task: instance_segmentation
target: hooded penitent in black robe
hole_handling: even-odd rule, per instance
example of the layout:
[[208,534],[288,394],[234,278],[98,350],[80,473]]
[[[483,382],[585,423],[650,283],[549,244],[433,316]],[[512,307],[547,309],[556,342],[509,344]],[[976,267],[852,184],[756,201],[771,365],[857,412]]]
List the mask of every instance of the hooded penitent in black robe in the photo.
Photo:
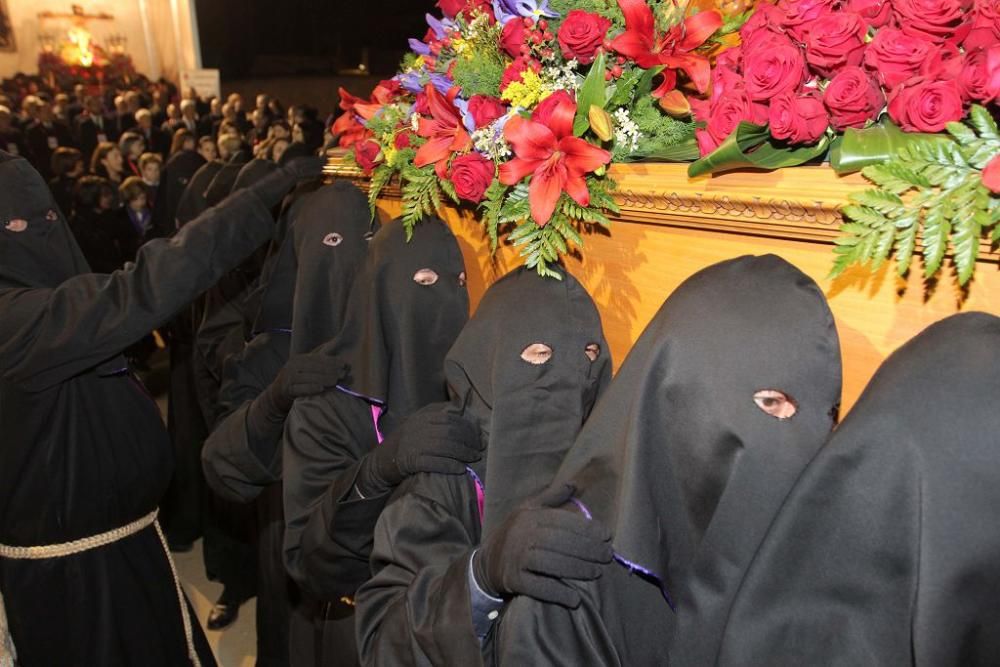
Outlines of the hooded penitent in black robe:
[[[416,225],[410,242],[400,219],[384,225],[372,239],[366,264],[350,294],[344,326],[325,351],[350,365],[349,377],[333,392],[297,401],[286,422],[283,457],[284,503],[286,521],[285,560],[288,571],[303,590],[327,602],[323,614],[340,622],[326,625],[323,664],[355,664],[357,656],[354,640],[353,607],[344,602],[368,576],[367,561],[353,562],[343,557],[341,540],[371,542],[371,524],[367,501],[359,499],[345,509],[341,503],[337,513],[357,513],[368,534],[351,533],[349,519],[338,523],[338,535],[329,534],[327,516],[344,494],[334,495],[339,479],[379,443],[379,433],[388,434],[418,408],[447,399],[443,365],[445,355],[468,319],[468,295],[465,287],[463,260],[455,238],[443,222],[431,218]],[[428,268],[438,276],[434,284],[419,284],[416,279],[425,275]],[[378,512],[385,500],[375,500]],[[349,545],[347,554],[359,551]]]
[[199,169],[205,164],[205,160],[200,154],[193,150],[181,150],[171,157],[166,164],[161,175],[160,188],[157,194],[153,219],[160,225],[155,232],[158,236],[165,237],[171,236],[179,227],[177,220],[177,216],[181,200],[187,187]]
[[216,160],[202,165],[191,178],[180,199],[175,216],[178,228],[192,220],[209,207],[205,194],[212,181],[225,164],[221,161]]
[[[595,582],[573,582],[583,596],[580,607],[572,610],[520,596],[507,604],[494,637],[496,662],[506,665],[673,665],[670,649],[675,626],[698,605],[701,587],[748,565],[769,524],[801,471],[827,438],[833,426],[841,389],[840,350],[833,318],[821,291],[811,279],[777,256],[747,257],[711,266],[688,279],[670,296],[641,336],[571,450],[555,480],[576,486],[578,507],[611,527],[616,558]],[[764,412],[754,396],[763,390],[781,391],[795,402],[797,413],[784,421]]]
[[[373,577],[357,592],[358,633],[363,665],[475,665],[481,662],[480,640],[475,632],[470,604],[469,564],[483,533],[502,523],[519,504],[548,486],[603,388],[610,382],[612,364],[597,309],[584,288],[568,273],[560,280],[541,278],[533,270],[521,267],[488,289],[476,312],[446,357],[445,370],[452,395],[451,408],[476,424],[486,447],[484,457],[464,476],[419,473],[401,485],[377,522],[371,559]],[[548,361],[537,365],[522,358],[522,353],[538,342],[552,349]],[[480,510],[480,492],[486,501]],[[587,356],[589,345],[596,359]]]
[[[25,161],[0,153],[0,256],[0,486],[0,543],[15,546],[57,545],[119,528],[153,512],[166,488],[172,467],[171,448],[156,405],[129,371],[119,352],[168,319],[171,315],[269,238],[274,226],[271,214],[254,192],[240,193],[201,217],[171,242],[155,241],[143,247],[135,265],[109,275],[91,274],[43,180]],[[189,662],[177,593],[167,557],[156,531],[151,526],[128,538],[75,555],[47,560],[0,560],[0,585],[13,638],[23,665],[181,665]],[[205,664],[214,662],[195,619],[192,630]]]
[[708,625],[695,636],[701,647],[677,639],[684,665],[912,665],[920,667],[968,667],[996,665],[1000,656],[1000,451],[1000,411],[1000,318],[972,312],[954,316],[932,326],[894,353],[880,368],[847,418],[798,480],[749,567],[725,580],[726,604],[714,604],[700,615]]
[[[210,487],[221,496],[236,502],[257,501],[258,576],[257,619],[258,665],[289,665],[289,627],[290,601],[298,596],[285,571],[282,553],[284,526],[281,485],[280,434],[267,441],[247,430],[247,415],[252,403],[274,380],[289,358],[290,348],[313,349],[313,341],[331,339],[341,325],[351,284],[365,259],[371,217],[365,195],[354,185],[342,180],[303,197],[290,220],[289,230],[268,270],[261,306],[254,324],[254,335],[241,353],[226,360],[219,408],[226,415],[206,442],[202,455],[205,475]],[[296,638],[291,657],[298,658],[303,652],[300,639]],[[295,659],[291,664],[308,664]]]

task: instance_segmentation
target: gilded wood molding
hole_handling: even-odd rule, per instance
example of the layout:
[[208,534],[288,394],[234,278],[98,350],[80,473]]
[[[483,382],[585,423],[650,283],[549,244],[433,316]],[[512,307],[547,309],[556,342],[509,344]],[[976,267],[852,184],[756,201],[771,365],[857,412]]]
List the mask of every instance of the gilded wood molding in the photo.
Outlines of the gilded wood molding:
[[[840,177],[827,167],[818,166],[800,167],[769,172],[738,172],[688,179],[686,164],[638,163],[613,165],[611,173],[619,185],[615,197],[621,208],[621,214],[613,218],[617,223],[655,225],[773,238],[832,244],[842,220],[840,210],[851,193],[866,189],[870,185],[858,174]],[[367,190],[367,180],[361,170],[345,160],[345,150],[330,151],[326,172],[330,177],[351,179]],[[997,262],[1000,257],[985,240],[982,245],[980,259]],[[395,181],[383,190],[382,198],[399,200],[401,193]]]

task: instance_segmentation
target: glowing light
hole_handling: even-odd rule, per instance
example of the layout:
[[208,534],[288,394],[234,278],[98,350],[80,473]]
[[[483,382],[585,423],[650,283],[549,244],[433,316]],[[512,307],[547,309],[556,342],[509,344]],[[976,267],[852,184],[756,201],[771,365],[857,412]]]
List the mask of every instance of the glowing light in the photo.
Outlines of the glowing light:
[[[78,63],[84,67],[89,67],[93,65],[95,57],[94,50],[91,48],[92,36],[85,28],[78,26],[69,29],[67,36],[71,45],[67,60]],[[64,53],[64,59],[67,54]]]

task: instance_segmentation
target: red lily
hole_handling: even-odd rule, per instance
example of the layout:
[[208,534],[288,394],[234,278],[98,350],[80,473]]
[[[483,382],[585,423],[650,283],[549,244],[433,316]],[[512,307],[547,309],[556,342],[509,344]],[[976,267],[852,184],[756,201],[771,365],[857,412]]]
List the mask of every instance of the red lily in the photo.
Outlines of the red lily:
[[517,157],[500,166],[499,179],[504,185],[515,185],[528,175],[532,175],[529,187],[529,201],[533,220],[540,226],[546,225],[551,218],[561,194],[565,192],[579,204],[586,207],[591,202],[585,175],[610,162],[612,154],[573,135],[573,123],[577,104],[568,97],[555,105],[547,124],[516,116],[506,124],[504,132]]
[[647,69],[660,65],[665,66],[663,82],[652,95],[662,97],[676,88],[678,69],[684,71],[699,92],[705,92],[709,86],[711,67],[707,57],[692,52],[701,45],[722,26],[723,21],[719,12],[713,10],[700,12],[671,27],[666,33],[656,35],[654,14],[645,0],[617,0],[625,18],[626,31],[611,41],[611,47],[619,53],[636,62],[638,66]]
[[448,159],[453,153],[468,151],[472,146],[471,138],[464,127],[459,110],[453,104],[454,96],[459,90],[456,86],[447,98],[441,94],[429,83],[424,90],[432,118],[420,118],[417,134],[429,140],[418,149],[414,161],[414,166],[421,167],[430,164],[435,164],[435,170],[438,176],[443,179],[447,177],[447,167]]

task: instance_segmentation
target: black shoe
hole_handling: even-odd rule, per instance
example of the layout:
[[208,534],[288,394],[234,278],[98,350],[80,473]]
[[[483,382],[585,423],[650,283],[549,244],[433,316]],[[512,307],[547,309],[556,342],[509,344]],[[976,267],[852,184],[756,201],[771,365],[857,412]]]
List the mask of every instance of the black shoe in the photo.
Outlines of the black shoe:
[[239,604],[223,603],[220,599],[213,607],[209,615],[206,626],[209,630],[218,631],[224,629],[232,624],[237,620],[239,612]]

